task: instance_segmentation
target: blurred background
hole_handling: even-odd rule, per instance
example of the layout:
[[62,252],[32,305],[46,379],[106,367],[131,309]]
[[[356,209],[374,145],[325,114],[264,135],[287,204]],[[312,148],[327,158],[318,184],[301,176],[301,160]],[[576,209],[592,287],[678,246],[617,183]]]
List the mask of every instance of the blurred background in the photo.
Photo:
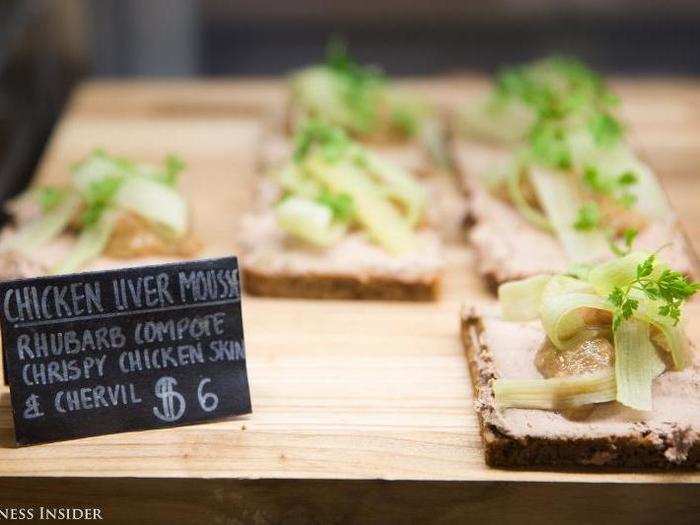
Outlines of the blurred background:
[[393,0],[317,2],[310,0],[201,0],[0,0],[0,200],[18,191],[32,173],[49,134],[72,88],[85,77],[281,75],[296,67],[320,60],[329,35],[341,35],[348,41],[351,53],[363,61],[379,64],[389,73],[399,75],[427,75],[470,71],[491,73],[497,66],[556,52],[575,54],[607,74],[688,76],[700,74],[700,1],[573,0],[569,1],[541,0],[421,1]]

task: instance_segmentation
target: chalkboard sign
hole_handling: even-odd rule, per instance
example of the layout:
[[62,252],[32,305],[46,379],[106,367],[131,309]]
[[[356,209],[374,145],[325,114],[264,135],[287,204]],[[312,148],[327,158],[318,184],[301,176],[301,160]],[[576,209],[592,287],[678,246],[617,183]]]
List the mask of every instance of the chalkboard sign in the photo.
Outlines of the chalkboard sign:
[[184,425],[251,412],[241,315],[241,298],[236,257],[219,259],[0,282],[2,343],[14,417],[16,442],[23,445],[125,431]]

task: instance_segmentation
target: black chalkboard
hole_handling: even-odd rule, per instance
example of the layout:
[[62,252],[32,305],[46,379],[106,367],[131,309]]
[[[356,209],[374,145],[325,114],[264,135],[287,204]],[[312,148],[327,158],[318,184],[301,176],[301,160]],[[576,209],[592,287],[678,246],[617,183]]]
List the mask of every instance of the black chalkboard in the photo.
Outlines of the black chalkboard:
[[241,300],[237,259],[232,257],[218,259],[0,282],[2,344],[11,397],[17,444],[24,445],[117,432],[184,425],[251,412],[241,316]]

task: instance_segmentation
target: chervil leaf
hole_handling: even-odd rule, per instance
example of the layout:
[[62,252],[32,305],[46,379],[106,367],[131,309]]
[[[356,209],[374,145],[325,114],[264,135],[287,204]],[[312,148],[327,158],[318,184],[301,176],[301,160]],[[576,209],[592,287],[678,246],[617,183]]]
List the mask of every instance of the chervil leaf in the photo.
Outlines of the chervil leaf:
[[700,283],[693,283],[688,281],[687,277],[679,272],[666,268],[654,277],[656,266],[656,255],[652,254],[637,265],[635,278],[630,281],[626,286],[616,286],[607,298],[614,308],[613,313],[613,329],[617,328],[622,320],[630,318],[639,306],[639,300],[631,297],[630,292],[634,289],[643,293],[647,299],[658,304],[657,311],[660,316],[667,317],[673,321],[674,325],[680,321],[682,304],[700,289]]
[[623,235],[625,246],[630,250],[638,234],[637,230],[633,228],[628,228],[624,230]]
[[622,134],[622,125],[608,113],[601,112],[594,115],[589,121],[589,130],[596,144],[601,147],[608,147],[618,142]]
[[572,166],[571,154],[568,143],[565,130],[562,126],[555,122],[543,121],[534,126],[530,134],[530,140],[533,156],[540,162],[546,165],[555,167],[559,169],[568,169]]
[[603,177],[597,168],[593,166],[585,166],[582,178],[583,183],[594,192],[605,195],[612,193],[613,189],[613,185],[609,179],[610,178]]
[[598,227],[600,223],[600,212],[597,204],[593,202],[589,202],[584,204],[578,211],[574,224],[573,223],[574,228],[580,231],[589,231]]
[[624,301],[625,297],[625,294],[621,288],[616,286],[609,295],[608,298],[613,305],[620,307]]
[[171,186],[175,186],[177,182],[177,176],[187,167],[183,160],[179,157],[173,154],[169,154],[165,160],[165,174],[163,182]]
[[83,196],[86,203],[86,208],[81,216],[81,221],[85,227],[98,221],[111,202],[123,181],[123,177],[106,177],[101,180],[92,182],[88,187]]
[[39,190],[38,196],[38,200],[43,213],[47,213],[53,209],[62,201],[66,194],[66,190],[62,188],[50,187],[44,187]]
[[317,201],[329,207],[333,212],[334,218],[340,221],[347,221],[352,216],[354,209],[354,204],[351,196],[343,193],[339,194],[333,194],[326,190],[325,190],[317,197]]
[[298,132],[295,139],[296,143],[294,158],[296,162],[301,162],[314,148],[319,148],[327,161],[332,162],[340,158],[347,150],[350,144],[348,137],[341,128],[335,127],[317,120],[311,120]]
[[617,181],[620,185],[627,186],[632,185],[638,182],[638,178],[636,174],[631,171],[627,171],[618,177]]
[[636,203],[637,202],[637,198],[636,196],[632,194],[626,193],[621,196],[618,200],[619,203],[625,208],[629,209],[633,207]]
[[653,254],[648,257],[641,263],[637,267],[636,271],[637,279],[640,279],[649,276],[653,272],[655,261],[656,256]]

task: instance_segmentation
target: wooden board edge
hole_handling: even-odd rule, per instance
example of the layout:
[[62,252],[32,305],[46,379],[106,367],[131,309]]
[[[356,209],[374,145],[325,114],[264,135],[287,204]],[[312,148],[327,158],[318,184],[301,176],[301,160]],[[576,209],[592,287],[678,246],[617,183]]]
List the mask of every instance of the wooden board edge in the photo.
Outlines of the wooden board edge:
[[528,524],[549,523],[652,523],[663,519],[675,523],[692,523],[700,512],[700,485],[625,484],[587,483],[390,481],[376,480],[282,480],[83,478],[0,478],[0,502],[6,507],[40,508],[98,508],[107,523],[162,522],[191,523],[390,523],[463,523],[474,519],[484,523],[521,524],[526,519]]

